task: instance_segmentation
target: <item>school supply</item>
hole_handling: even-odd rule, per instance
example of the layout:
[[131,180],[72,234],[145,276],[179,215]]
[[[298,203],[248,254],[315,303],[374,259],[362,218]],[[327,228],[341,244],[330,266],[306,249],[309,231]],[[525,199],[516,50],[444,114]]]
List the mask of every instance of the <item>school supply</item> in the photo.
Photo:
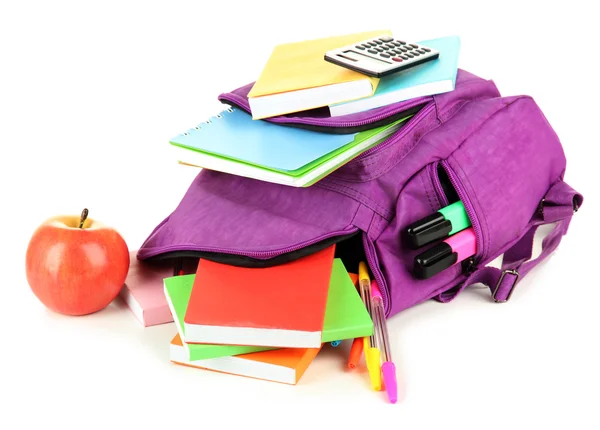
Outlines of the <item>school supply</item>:
[[328,63],[323,58],[325,51],[382,34],[392,34],[388,31],[373,31],[283,44],[275,46],[259,77],[253,85],[248,100],[252,108],[252,119],[259,119],[317,108],[333,103],[355,99],[372,95],[377,87],[378,79]]
[[354,338],[351,346],[349,355],[348,364],[348,369],[354,369],[357,367],[361,357],[363,353],[363,348],[365,340],[364,338]]
[[454,234],[471,226],[470,220],[462,202],[459,200],[416,222],[410,225],[406,229],[406,234],[412,248],[416,249],[420,247]]
[[295,348],[277,349],[233,356],[193,361],[189,361],[179,334],[177,334],[170,343],[170,359],[173,363],[186,366],[216,371],[242,376],[294,385],[298,383],[300,379],[319,352],[321,348]]
[[[371,382],[373,389],[379,391],[381,388],[380,365],[380,352],[377,346],[375,336],[375,328],[372,335],[368,337],[364,337],[363,346],[363,350],[365,355],[365,359]],[[360,262],[359,267],[359,283],[362,300],[372,320],[374,321],[372,297],[371,296],[371,287],[369,273],[367,266],[365,262]]]
[[[340,259],[334,259],[323,325],[322,343],[335,342],[360,336],[373,334],[373,323],[362,302],[343,264]],[[204,344],[189,343],[185,342],[185,332],[184,319],[196,274],[166,278],[164,282],[164,293],[173,316],[178,333],[182,340],[182,345],[187,353],[187,360],[194,361],[264,351],[278,348],[272,347],[236,345]]]
[[414,275],[419,279],[428,279],[444,270],[477,254],[477,239],[473,228],[469,228],[450,237],[433,247],[415,256],[414,263]]
[[372,292],[374,321],[376,337],[378,345],[381,345],[380,349],[382,353],[382,360],[381,369],[384,385],[389,399],[391,403],[396,403],[397,399],[397,390],[396,369],[391,356],[391,350],[389,342],[389,335],[385,315],[382,296],[376,281],[371,282]]
[[[321,251],[291,262],[268,268],[243,268],[201,259],[199,264],[184,320],[185,339],[186,343],[206,343],[304,348],[318,348],[322,341],[322,333],[335,249],[333,245]],[[337,336],[329,341],[341,338]]]
[[353,283],[341,259],[335,258],[333,264],[325,314],[323,326],[322,342],[339,342],[343,340],[372,335],[374,330],[372,319],[364,305],[362,300]]
[[164,293],[178,333],[182,341],[182,346],[186,354],[186,361],[193,361],[209,359],[276,349],[272,347],[237,345],[205,344],[196,344],[184,342],[186,338],[184,320],[196,275],[194,274],[170,277],[164,279]]
[[357,156],[371,148],[400,128],[406,117],[385,126],[357,133],[345,134],[331,134],[295,128],[283,127],[264,121],[255,121],[245,112],[235,108],[228,108],[206,122],[171,139],[170,144],[178,160],[183,163],[209,169],[270,182],[299,187],[309,186]]
[[[500,303],[516,298],[519,286],[532,289],[542,287],[522,282],[529,272],[555,250],[566,233],[575,211],[581,208],[584,197],[565,182],[566,160],[559,138],[534,100],[528,96],[502,96],[493,82],[459,69],[454,91],[399,102],[343,117],[326,117],[306,113],[269,118],[264,121],[294,127],[308,127],[333,133],[359,132],[397,120],[409,111],[414,115],[386,141],[357,157],[311,187],[295,188],[204,170],[197,175],[176,207],[147,237],[137,254],[140,259],[169,258],[182,253],[241,267],[272,267],[308,256],[335,244],[336,252],[349,258],[363,258],[379,286],[387,318],[426,300],[435,299],[446,304],[472,284],[488,285],[493,301]],[[417,279],[412,272],[416,253],[403,238],[406,227],[454,201],[446,193],[439,171],[445,172],[451,187],[466,209],[476,240],[476,253],[463,264],[456,264],[427,279]],[[225,103],[233,99],[238,108],[248,109],[247,85],[218,97]],[[535,232],[539,226],[547,224],[553,228],[542,244],[541,255],[532,257]],[[500,267],[489,265],[502,255]]]
[[[172,322],[173,318],[163,292],[163,279],[172,275],[173,267],[171,260],[149,262],[138,260],[136,256],[137,251],[130,251],[130,267],[125,282],[119,295],[142,325],[146,327]],[[193,258],[181,259],[181,270],[192,274],[196,270],[198,259]]]
[[457,35],[418,42],[440,52],[439,58],[416,67],[381,78],[378,86],[373,96],[345,102],[330,104],[329,111],[331,116],[342,116],[364,111],[419,97],[439,94],[452,91],[455,87],[460,47],[460,39]]
[[409,43],[388,35],[380,35],[325,52],[325,60],[335,64],[366,75],[379,78],[399,72],[438,58],[440,53],[436,50],[421,44]]

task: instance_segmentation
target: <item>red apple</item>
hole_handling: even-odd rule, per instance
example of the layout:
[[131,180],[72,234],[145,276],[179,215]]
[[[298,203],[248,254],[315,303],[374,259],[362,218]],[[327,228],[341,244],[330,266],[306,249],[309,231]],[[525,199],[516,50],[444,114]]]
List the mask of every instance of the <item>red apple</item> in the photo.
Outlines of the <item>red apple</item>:
[[34,232],[28,246],[26,257],[26,274],[29,285],[36,296],[45,306],[56,312],[69,315],[86,315],[103,309],[115,299],[122,287],[129,269],[130,260],[128,248],[124,240],[116,230],[88,217],[86,209],[81,216],[56,216],[45,221]]

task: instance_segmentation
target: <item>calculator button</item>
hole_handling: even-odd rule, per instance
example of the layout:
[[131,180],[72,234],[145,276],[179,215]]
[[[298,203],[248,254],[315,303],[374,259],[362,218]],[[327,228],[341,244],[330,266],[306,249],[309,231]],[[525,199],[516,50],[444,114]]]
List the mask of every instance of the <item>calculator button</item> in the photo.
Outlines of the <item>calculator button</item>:
[[389,50],[389,47],[385,46],[382,46],[378,49]]
[[426,52],[424,50],[420,49],[416,50],[421,54],[426,54]]
[[391,59],[397,62],[402,62],[402,59],[398,57],[394,57]]
[[409,57],[405,55],[401,55],[401,58],[405,60],[408,60],[409,58]]
[[391,49],[387,52],[390,54],[394,55],[399,54],[394,50]]
[[362,50],[363,50],[365,49],[366,48],[361,45],[356,45],[356,48]]
[[383,42],[379,40],[375,39],[377,40],[373,40],[376,44],[380,45],[384,43]]
[[382,42],[390,42],[394,40],[393,37],[387,36],[385,36],[378,39]]
[[412,54],[416,56],[417,56],[421,55],[416,51],[418,50],[414,50],[413,52],[412,50]]
[[371,45],[370,46],[374,47],[378,45],[374,42],[367,42]]
[[409,52],[410,53],[405,54],[410,58],[412,58],[415,56],[413,54]]
[[403,47],[399,48],[399,50],[403,52],[407,52],[407,49]]
[[391,56],[389,55],[388,54],[384,52],[385,53],[381,53],[380,56],[384,58],[388,58]]
[[395,48],[395,45],[391,43],[390,43],[385,46],[388,46],[389,48],[393,48],[391,49]]
[[406,43],[406,42],[399,40],[398,41],[401,45],[405,45]]
[[369,49],[368,52],[373,54],[377,54],[378,53],[377,51],[373,49]]
[[418,46],[414,44],[409,45],[412,46],[414,48],[418,48]]
[[401,43],[397,41],[393,41],[395,42],[392,42],[395,46],[400,47],[401,45]]
[[382,47],[375,47],[374,49],[378,52],[384,52],[382,51],[386,48],[384,46],[382,50]]
[[427,48],[423,47],[422,50],[426,52],[430,52],[431,50]]
[[369,44],[365,43],[361,45],[363,46],[363,47],[368,49],[369,48],[371,47]]

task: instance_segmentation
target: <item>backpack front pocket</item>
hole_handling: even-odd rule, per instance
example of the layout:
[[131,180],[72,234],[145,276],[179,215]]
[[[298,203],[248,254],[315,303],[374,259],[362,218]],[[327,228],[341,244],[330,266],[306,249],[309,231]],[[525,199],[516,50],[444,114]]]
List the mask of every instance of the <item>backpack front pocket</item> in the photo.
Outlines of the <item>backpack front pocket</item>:
[[464,203],[476,233],[478,247],[475,264],[481,264],[495,258],[508,246],[525,233],[543,198],[553,183],[562,178],[566,162],[559,140],[536,104],[528,97],[517,97],[494,114],[473,133],[445,160],[441,163]]

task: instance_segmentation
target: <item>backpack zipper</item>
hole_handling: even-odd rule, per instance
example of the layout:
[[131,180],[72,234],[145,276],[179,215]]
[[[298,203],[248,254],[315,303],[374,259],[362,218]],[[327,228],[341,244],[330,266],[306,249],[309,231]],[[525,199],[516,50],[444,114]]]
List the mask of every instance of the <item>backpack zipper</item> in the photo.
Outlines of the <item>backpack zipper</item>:
[[466,191],[462,185],[458,176],[450,166],[447,160],[442,160],[440,163],[446,172],[451,183],[459,198],[462,202],[466,212],[471,222],[476,238],[477,251],[473,261],[477,263],[484,253],[483,247],[484,247],[482,232],[481,227],[475,209],[467,195]]
[[[294,117],[278,116],[264,119],[264,120],[281,125],[302,128],[310,130],[333,134],[351,134],[386,125],[391,123],[406,116],[413,115],[417,113],[431,102],[432,97],[424,97],[401,103],[396,107],[389,107],[378,114],[363,120],[353,121],[347,121],[332,119],[338,117],[326,117],[322,118],[314,117]],[[251,115],[250,107],[246,98],[238,96],[234,94],[227,94],[219,97],[220,101],[242,110]]]

